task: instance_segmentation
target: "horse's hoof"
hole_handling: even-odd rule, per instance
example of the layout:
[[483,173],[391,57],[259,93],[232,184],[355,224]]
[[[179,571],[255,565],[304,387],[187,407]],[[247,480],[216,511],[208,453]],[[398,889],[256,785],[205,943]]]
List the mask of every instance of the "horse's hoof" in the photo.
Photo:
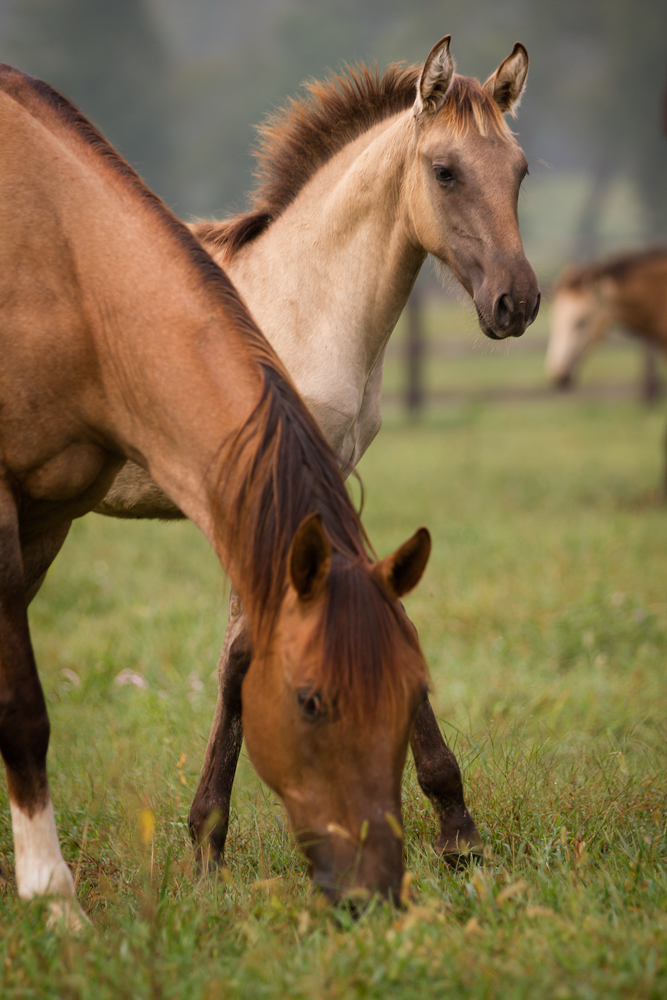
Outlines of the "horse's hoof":
[[223,869],[223,865],[224,861],[222,853],[214,850],[210,845],[200,845],[196,848],[195,857],[195,869],[198,882],[207,882],[215,879]]
[[48,908],[47,929],[78,934],[92,926],[91,922],[74,898],[58,897],[48,901]]
[[460,870],[470,866],[473,862],[482,860],[484,847],[483,842],[475,823],[467,809],[464,808],[453,813],[446,814],[441,816],[440,833],[434,846],[436,851],[447,865],[455,870]]
[[468,869],[475,864],[483,864],[483,853],[481,845],[478,849],[470,850],[446,851],[438,851],[440,857],[446,866],[454,872],[460,872]]

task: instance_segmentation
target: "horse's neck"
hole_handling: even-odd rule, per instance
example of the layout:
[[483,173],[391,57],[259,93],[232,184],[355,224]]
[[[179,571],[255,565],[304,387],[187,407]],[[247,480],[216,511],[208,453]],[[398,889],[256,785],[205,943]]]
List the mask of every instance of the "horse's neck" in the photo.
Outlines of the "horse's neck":
[[242,490],[253,455],[252,439],[245,434],[246,446],[231,463],[231,449],[260,400],[265,385],[259,359],[271,365],[276,361],[226,277],[215,268],[188,233],[107,150],[107,155],[58,120],[53,129],[0,90],[0,166],[4,256],[0,276],[0,471],[9,476],[20,494],[20,522],[25,536],[37,536],[91,510],[104,494],[124,455],[147,469],[159,487],[202,529],[241,588],[245,585],[236,571],[244,562],[243,539],[230,530],[238,521]]
[[[206,480],[224,439],[238,429],[252,410],[261,392],[261,373],[244,350],[243,339],[214,291],[206,288],[200,274],[166,232],[161,240],[160,228],[147,225],[137,239],[105,240],[106,259],[113,258],[117,264],[101,284],[96,264],[81,278],[90,307],[96,309],[99,319],[92,333],[104,388],[105,419],[124,452],[147,467],[156,483],[213,541],[213,520]],[[130,268],[120,267],[123,251],[132,263]],[[145,245],[152,233],[155,253]]]
[[406,115],[400,115],[380,124],[351,143],[319,171],[288,208],[263,235],[243,248],[226,267],[264,332],[280,356],[331,444],[348,459],[356,460],[377,431],[383,355],[386,343],[405,305],[425,255],[410,236],[410,222],[401,179],[408,153]]
[[[148,469],[160,488],[215,542],[213,501],[207,480],[225,439],[239,429],[258,401],[262,388],[262,372],[244,347],[244,336],[223,294],[195,262],[178,225],[125,183],[123,177],[85,150],[52,137],[5,100],[0,125],[20,149],[23,156],[0,155],[6,178],[17,169],[22,179],[13,202],[5,204],[3,240],[14,251],[0,281],[0,291],[16,284],[23,290],[15,303],[5,293],[0,328],[0,351],[6,362],[0,384],[0,445],[11,472],[24,491],[27,504],[44,502],[63,517],[67,504],[82,514],[97,470],[107,456],[124,454]],[[39,225],[26,224],[39,209]]]

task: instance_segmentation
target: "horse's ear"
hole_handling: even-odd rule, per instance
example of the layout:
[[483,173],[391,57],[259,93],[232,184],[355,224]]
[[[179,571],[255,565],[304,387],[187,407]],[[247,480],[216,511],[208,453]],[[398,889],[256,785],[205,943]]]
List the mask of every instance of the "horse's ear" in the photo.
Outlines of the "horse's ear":
[[529,64],[528,52],[521,42],[517,42],[509,56],[501,63],[497,69],[485,82],[484,87],[491,95],[498,105],[502,113],[510,112],[514,116],[518,107],[525,85]]
[[417,94],[414,109],[415,116],[424,112],[435,113],[443,106],[454,71],[455,65],[449,51],[451,35],[447,35],[435,44],[427,57],[420,75],[417,87]]
[[616,283],[612,277],[608,275],[602,275],[590,285],[590,289],[600,308],[604,309],[608,309],[612,306],[616,296]]
[[301,601],[312,601],[322,592],[329,574],[331,563],[331,548],[322,524],[320,513],[314,513],[303,520],[296,532],[292,541],[288,561],[290,580]]
[[595,283],[595,290],[598,295],[603,301],[607,302],[614,296],[616,287],[616,281],[609,275],[602,275]]
[[374,568],[374,574],[389,592],[393,598],[399,598],[413,589],[420,580],[426,566],[431,550],[431,539],[430,534],[426,528],[422,527],[406,542],[392,554],[379,561]]

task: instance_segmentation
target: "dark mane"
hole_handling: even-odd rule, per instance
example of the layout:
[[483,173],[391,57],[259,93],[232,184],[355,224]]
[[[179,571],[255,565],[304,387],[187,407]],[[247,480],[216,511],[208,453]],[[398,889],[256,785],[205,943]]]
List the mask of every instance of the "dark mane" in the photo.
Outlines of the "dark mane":
[[[322,81],[310,81],[304,85],[305,95],[291,99],[258,127],[259,141],[254,151],[257,184],[250,196],[248,213],[222,222],[200,222],[193,227],[193,233],[208,246],[223,251],[227,259],[243,246],[261,234],[294,200],[315,173],[346,145],[384,119],[409,109],[414,104],[420,68],[394,64],[380,77],[377,66],[371,69],[362,64]],[[450,121],[458,131],[464,131],[473,124],[483,132],[487,123],[500,134],[509,134],[497,105],[476,79],[455,75],[449,88],[446,101],[439,114]]]
[[554,292],[561,290],[581,291],[602,278],[611,278],[617,281],[624,279],[634,270],[642,266],[656,261],[663,260],[667,263],[667,247],[654,247],[645,250],[615,255],[598,262],[581,266],[571,266],[565,269],[554,284]]
[[[417,637],[402,609],[371,575],[370,545],[346,489],[333,451],[322,437],[309,411],[275,370],[264,365],[265,385],[259,404],[233,444],[232,467],[246,459],[249,468],[235,497],[232,517],[226,524],[226,545],[241,537],[244,546],[234,545],[240,579],[248,585],[247,608],[260,644],[268,644],[284,594],[289,550],[296,530],[307,516],[318,511],[334,552],[323,625],[324,654],[319,684],[326,699],[337,702],[342,712],[371,716],[383,705],[391,712],[404,702],[405,691],[412,677],[396,655],[397,632],[419,653]],[[227,462],[218,481],[216,495],[222,497],[232,476]],[[425,678],[426,670],[420,654],[412,666]]]
[[[416,637],[401,609],[371,576],[368,539],[350,499],[335,456],[297,394],[279,360],[255,324],[229,279],[192,235],[98,131],[63,95],[48,85],[0,63],[0,89],[56,134],[61,131],[73,136],[133,192],[185,254],[196,275],[218,296],[227,317],[242,336],[249,358],[261,367],[265,384],[258,405],[232,442],[223,442],[224,468],[214,479],[213,502],[223,549],[231,554],[243,586],[244,599],[259,643],[267,643],[284,595],[289,549],[296,530],[306,515],[318,510],[335,553],[324,623],[324,652],[321,681],[325,695],[338,700],[341,710],[374,713],[380,703],[395,707],[400,703],[409,677],[396,655],[397,629],[416,650]],[[241,469],[245,470],[233,500],[231,517],[223,518],[219,499]]]

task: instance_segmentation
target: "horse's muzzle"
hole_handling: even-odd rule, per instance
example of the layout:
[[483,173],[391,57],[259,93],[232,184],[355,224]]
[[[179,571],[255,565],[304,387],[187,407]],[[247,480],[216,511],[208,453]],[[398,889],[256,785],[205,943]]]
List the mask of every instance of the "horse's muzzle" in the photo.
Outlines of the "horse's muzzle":
[[404,870],[401,844],[392,836],[383,836],[381,841],[367,843],[362,847],[351,843],[341,844],[336,837],[333,843],[330,834],[306,844],[300,837],[302,849],[308,858],[313,885],[332,902],[360,908],[375,894],[399,903]]
[[520,337],[535,320],[539,312],[541,297],[541,292],[537,288],[534,293],[516,301],[514,296],[508,292],[504,292],[494,300],[489,318],[476,301],[475,303],[480,327],[486,336],[494,340],[501,340],[511,337]]

